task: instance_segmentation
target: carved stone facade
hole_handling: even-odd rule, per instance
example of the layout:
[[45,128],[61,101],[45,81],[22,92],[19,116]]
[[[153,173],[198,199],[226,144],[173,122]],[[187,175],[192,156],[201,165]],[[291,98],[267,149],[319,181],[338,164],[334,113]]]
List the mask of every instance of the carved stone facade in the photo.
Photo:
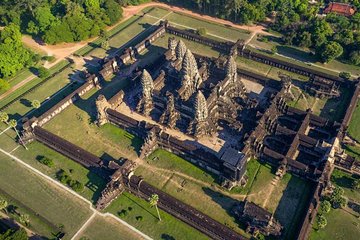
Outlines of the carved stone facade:
[[141,77],[142,95],[140,100],[137,106],[137,110],[146,116],[149,116],[151,111],[153,108],[153,98],[152,100],[154,85],[153,80],[151,76],[148,72],[148,71],[144,69]]
[[107,116],[106,111],[110,106],[110,105],[104,95],[99,95],[96,100],[97,118],[97,124],[100,126],[105,124],[108,123],[108,119]]
[[196,96],[194,105],[195,113],[195,117],[193,121],[190,124],[188,131],[189,134],[193,135],[198,138],[203,136],[205,135],[209,135],[212,133],[211,128],[208,117],[208,108],[206,100],[202,92],[200,91],[199,90]]
[[180,116],[180,113],[176,110],[175,105],[175,101],[174,96],[172,93],[168,92],[167,95],[167,102],[165,111],[164,111],[159,120],[160,123],[170,128],[175,128],[177,120],[179,120]]

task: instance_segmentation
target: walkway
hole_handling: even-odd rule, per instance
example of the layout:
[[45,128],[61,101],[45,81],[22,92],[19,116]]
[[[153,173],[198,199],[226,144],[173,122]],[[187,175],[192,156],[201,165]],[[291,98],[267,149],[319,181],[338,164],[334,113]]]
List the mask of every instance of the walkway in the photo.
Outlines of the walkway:
[[[90,201],[71,189],[63,185],[57,181],[38,170],[10,153],[0,148],[0,152],[11,158],[28,169],[32,172],[48,181],[49,183],[62,189],[70,193],[77,198],[78,198],[89,204],[89,207],[93,214],[84,224],[79,230],[78,232],[81,232],[91,220],[91,218],[95,217],[97,215],[104,217],[110,217],[127,227],[136,233],[143,238],[147,240],[151,240],[153,238],[151,238],[137,229],[126,222],[109,213],[102,213],[98,211],[95,209]],[[77,232],[73,237],[72,239],[74,239],[78,234]],[[7,129],[0,134],[3,134]]]

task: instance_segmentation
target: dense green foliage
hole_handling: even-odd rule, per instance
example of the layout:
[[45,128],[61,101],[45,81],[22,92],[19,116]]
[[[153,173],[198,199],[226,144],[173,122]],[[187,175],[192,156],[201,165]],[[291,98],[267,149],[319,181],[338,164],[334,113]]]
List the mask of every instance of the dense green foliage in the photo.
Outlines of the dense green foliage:
[[[331,1],[317,1],[317,4],[310,4],[308,0],[191,0],[187,1],[179,0],[161,0],[165,2],[178,5],[204,13],[216,16],[220,18],[227,19],[235,22],[247,24],[253,22],[265,21],[267,17],[272,21],[271,28],[284,34],[284,43],[313,49],[321,61],[328,62],[336,58],[348,59],[352,64],[360,65],[360,12],[349,18],[332,13],[324,17],[318,16],[321,7]],[[360,10],[360,0],[343,0],[339,2],[349,2]]]
[[25,230],[23,229],[15,230],[9,229],[9,230],[4,233],[5,234],[0,234],[0,240],[27,240],[29,239],[27,235]]
[[[0,32],[0,78],[5,78],[13,76],[18,71],[24,67],[32,64],[32,53],[24,47],[21,38],[20,28],[15,24],[10,24]],[[2,81],[0,81],[0,89],[7,88],[9,87]]]
[[6,25],[13,23],[21,26],[22,32],[26,32],[35,36],[39,36],[47,43],[53,44],[63,42],[71,42],[84,40],[90,37],[98,36],[105,26],[114,24],[122,17],[122,10],[119,4],[116,0],[30,0],[5,0],[0,2],[0,23]]

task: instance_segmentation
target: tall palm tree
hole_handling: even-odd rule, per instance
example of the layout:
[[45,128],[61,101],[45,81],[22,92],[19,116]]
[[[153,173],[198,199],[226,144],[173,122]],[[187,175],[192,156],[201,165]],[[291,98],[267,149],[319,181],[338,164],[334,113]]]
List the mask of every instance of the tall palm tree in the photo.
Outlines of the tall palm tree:
[[5,112],[0,112],[0,121],[5,123],[8,124],[9,117],[7,113]]
[[24,143],[16,128],[17,124],[17,121],[13,119],[11,119],[8,123],[10,127],[12,127],[15,131],[20,141],[25,148],[27,151],[28,149]]
[[33,100],[31,103],[32,107],[36,109],[40,108],[41,104],[40,101],[36,100]]
[[0,211],[5,210],[5,212],[8,205],[8,202],[5,200],[0,200]]
[[155,207],[157,211],[159,221],[161,221],[160,212],[159,214],[158,206],[159,196],[156,194],[152,194],[150,198],[148,200],[152,208],[153,207],[155,206]]
[[30,221],[29,215],[25,214],[21,214],[19,218],[20,223],[25,224],[27,226],[29,225]]

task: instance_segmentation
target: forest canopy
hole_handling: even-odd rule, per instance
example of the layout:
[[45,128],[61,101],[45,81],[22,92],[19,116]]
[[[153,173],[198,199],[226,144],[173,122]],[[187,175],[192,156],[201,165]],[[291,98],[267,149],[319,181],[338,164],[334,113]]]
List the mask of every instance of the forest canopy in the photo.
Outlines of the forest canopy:
[[21,28],[21,32],[30,34],[34,36],[39,37],[45,42],[50,44],[54,44],[62,42],[72,42],[84,40],[90,37],[98,36],[104,28],[117,22],[122,16],[122,9],[118,1],[114,0],[2,0],[0,4],[0,24],[5,25],[12,23],[19,25]]

